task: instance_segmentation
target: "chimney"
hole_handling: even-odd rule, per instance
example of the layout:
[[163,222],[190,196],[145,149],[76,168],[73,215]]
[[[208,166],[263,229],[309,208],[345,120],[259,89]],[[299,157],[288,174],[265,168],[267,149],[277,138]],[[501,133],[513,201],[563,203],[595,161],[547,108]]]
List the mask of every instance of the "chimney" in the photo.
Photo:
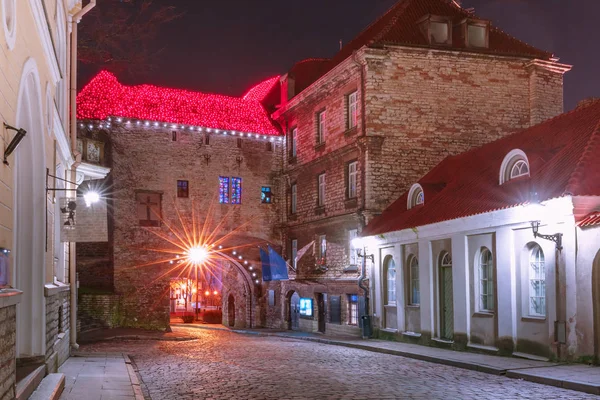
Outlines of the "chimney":
[[280,94],[280,103],[283,107],[289,100],[295,96],[295,80],[293,74],[288,73],[284,75],[280,78],[280,84],[281,89]]
[[596,102],[600,100],[600,97],[590,97],[583,99],[578,102],[576,108],[577,109],[583,108],[591,105]]

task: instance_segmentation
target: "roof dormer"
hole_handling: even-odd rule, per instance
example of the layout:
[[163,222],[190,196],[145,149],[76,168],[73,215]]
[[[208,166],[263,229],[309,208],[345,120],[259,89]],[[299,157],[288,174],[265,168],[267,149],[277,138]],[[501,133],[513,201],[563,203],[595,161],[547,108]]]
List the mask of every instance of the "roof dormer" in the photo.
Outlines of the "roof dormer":
[[416,206],[424,204],[424,193],[423,189],[421,185],[417,183],[414,183],[409,191],[407,201],[407,209],[410,209]]
[[517,178],[530,175],[529,161],[525,153],[519,149],[512,149],[505,157],[501,165],[499,173],[499,182],[501,186],[504,183]]
[[439,16],[428,14],[416,22],[427,39],[430,45],[435,45],[452,46],[452,22],[449,17]]
[[483,49],[489,48],[489,39],[490,21],[486,20],[470,18],[464,18],[458,25],[464,45],[468,48]]

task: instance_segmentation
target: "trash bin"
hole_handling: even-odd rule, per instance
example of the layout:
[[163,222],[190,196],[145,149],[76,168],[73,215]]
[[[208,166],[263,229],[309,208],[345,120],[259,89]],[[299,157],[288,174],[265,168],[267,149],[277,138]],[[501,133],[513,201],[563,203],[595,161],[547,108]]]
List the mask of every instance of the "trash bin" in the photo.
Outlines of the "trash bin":
[[364,315],[361,317],[362,321],[362,336],[365,340],[365,338],[370,338],[372,334],[371,327],[371,316],[367,315]]

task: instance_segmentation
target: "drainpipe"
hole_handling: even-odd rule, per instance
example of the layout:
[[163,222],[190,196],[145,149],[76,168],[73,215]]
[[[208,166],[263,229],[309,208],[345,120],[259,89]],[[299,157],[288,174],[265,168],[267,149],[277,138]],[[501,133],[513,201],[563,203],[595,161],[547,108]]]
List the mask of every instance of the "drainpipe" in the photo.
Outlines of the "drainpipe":
[[[70,127],[71,149],[75,161],[71,168],[71,181],[76,182],[76,170],[81,161],[81,155],[77,150],[76,140],[77,136],[76,97],[77,69],[77,25],[83,16],[96,6],[96,0],[90,0],[90,2],[72,17],[71,48],[71,61],[70,66],[71,72],[70,76],[71,80],[70,85]],[[79,346],[77,343],[77,290],[78,282],[76,268],[76,264],[75,243],[72,243],[70,251],[70,263],[69,267],[70,287],[70,342],[72,349],[78,350]]]

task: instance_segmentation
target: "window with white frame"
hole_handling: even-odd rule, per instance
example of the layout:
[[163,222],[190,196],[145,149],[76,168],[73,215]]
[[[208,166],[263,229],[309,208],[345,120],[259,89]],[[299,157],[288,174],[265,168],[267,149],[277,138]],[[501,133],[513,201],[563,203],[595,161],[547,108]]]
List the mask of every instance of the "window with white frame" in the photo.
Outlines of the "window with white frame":
[[347,185],[348,189],[347,191],[349,199],[356,198],[357,194],[357,161],[353,161],[348,164],[348,180]]
[[326,235],[319,235],[318,238],[318,258],[317,263],[320,265],[326,265],[327,247]]
[[414,183],[409,191],[407,201],[407,209],[410,209],[418,205],[424,204],[424,193],[423,189],[421,185],[417,183]]
[[347,129],[351,129],[357,126],[357,118],[358,114],[357,105],[357,91],[354,91],[347,96]]
[[294,182],[291,186],[291,206],[290,210],[291,214],[295,214],[297,211],[297,184],[295,183]]
[[326,112],[322,111],[317,113],[317,135],[316,140],[317,144],[320,144],[325,142],[325,126]]
[[16,21],[17,4],[16,0],[2,0],[2,8],[3,26],[5,34],[5,39],[9,50],[12,50],[14,47],[16,39],[16,27],[17,19]]
[[491,252],[487,247],[482,247],[480,251],[478,270],[479,291],[478,296],[478,311],[493,312],[494,310],[494,272],[493,257]]
[[297,127],[296,127],[291,130],[290,139],[290,157],[294,158],[295,157],[297,156],[297,137],[298,131]]
[[297,239],[292,239],[291,242],[291,265],[294,270],[297,268],[296,261],[298,247],[298,243]]
[[396,269],[394,259],[390,257],[386,260],[385,269],[385,291],[386,289],[385,298],[385,305],[396,305]]
[[545,261],[543,251],[539,245],[535,245],[531,250],[529,256],[529,301],[530,305],[529,310],[530,315],[535,316],[545,316],[546,312],[545,272]]
[[351,325],[358,325],[358,295],[352,294],[354,295],[348,295],[348,324]]
[[317,198],[318,206],[320,207],[324,206],[325,202],[325,173],[323,173],[318,175],[318,200]]
[[349,265],[358,265],[358,256],[357,249],[353,244],[353,239],[357,238],[358,236],[358,229],[349,229],[348,232],[349,254]]
[[420,305],[420,297],[419,274],[419,267],[418,260],[416,256],[410,256],[409,259],[409,305]]
[[525,176],[529,174],[529,168],[527,162],[524,160],[520,159],[515,162],[512,166],[510,172],[510,179],[513,179],[521,176]]
[[513,179],[530,175],[530,167],[528,159],[525,153],[519,149],[512,149],[505,157],[500,168],[499,181],[500,185]]

